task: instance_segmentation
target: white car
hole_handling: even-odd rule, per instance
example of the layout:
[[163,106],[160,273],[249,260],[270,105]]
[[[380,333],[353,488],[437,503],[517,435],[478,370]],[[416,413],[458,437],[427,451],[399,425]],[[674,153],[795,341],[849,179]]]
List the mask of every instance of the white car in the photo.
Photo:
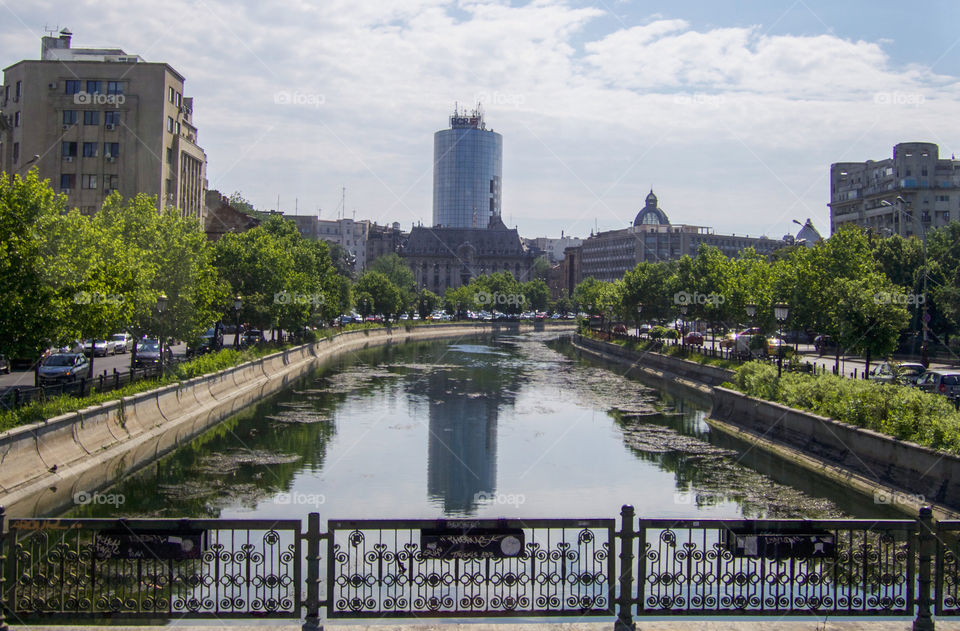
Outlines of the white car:
[[119,333],[111,336],[110,340],[107,342],[112,345],[114,353],[129,353],[132,349],[134,340],[130,334],[126,333]]

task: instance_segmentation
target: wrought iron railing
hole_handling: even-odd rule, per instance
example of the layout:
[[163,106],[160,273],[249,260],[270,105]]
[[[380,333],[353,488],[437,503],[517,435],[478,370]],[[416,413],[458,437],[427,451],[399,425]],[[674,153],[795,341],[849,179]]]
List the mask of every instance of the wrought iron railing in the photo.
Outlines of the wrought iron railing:
[[916,616],[915,630],[933,629],[932,608],[941,616],[960,614],[960,521],[934,524],[928,507],[914,520],[770,520],[636,519],[632,507],[624,506],[618,531],[614,519],[333,520],[323,532],[319,515],[311,512],[304,531],[300,520],[11,519],[6,530],[0,507],[0,631],[7,631],[6,621],[69,620],[88,618],[306,618],[305,629],[318,629],[322,609],[330,619],[342,618],[616,616],[616,629],[632,628],[633,615],[799,615]]

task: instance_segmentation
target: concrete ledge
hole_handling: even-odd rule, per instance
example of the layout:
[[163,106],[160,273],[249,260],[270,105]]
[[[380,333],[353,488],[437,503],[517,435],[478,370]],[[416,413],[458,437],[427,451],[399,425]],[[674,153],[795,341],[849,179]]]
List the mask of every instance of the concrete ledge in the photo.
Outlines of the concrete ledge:
[[[75,493],[96,491],[193,438],[221,420],[262,398],[284,388],[322,362],[361,348],[406,341],[429,340],[491,333],[498,328],[487,324],[451,324],[413,327],[396,327],[355,331],[278,353],[212,374],[169,385],[30,425],[0,433],[0,503],[11,517],[46,515],[69,506]],[[567,326],[557,325],[550,328],[560,331],[570,330]]]

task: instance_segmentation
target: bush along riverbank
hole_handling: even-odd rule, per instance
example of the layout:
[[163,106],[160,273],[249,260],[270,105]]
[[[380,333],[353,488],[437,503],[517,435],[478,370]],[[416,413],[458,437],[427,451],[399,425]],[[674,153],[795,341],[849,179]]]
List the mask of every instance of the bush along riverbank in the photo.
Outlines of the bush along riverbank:
[[582,325],[578,331],[583,336],[592,339],[618,345],[628,350],[639,353],[654,352],[664,355],[694,362],[700,364],[733,370],[742,364],[737,360],[710,356],[697,352],[694,347],[668,344],[656,339],[652,340],[638,340],[637,338],[617,335],[611,335],[604,332],[598,332]]
[[850,379],[830,374],[812,375],[801,373],[785,373],[778,379],[776,367],[762,362],[749,362],[736,368],[733,383],[724,385],[749,396],[779,403],[794,408],[804,410],[839,421],[933,448],[960,454],[960,414],[949,401],[940,395],[924,392],[912,387]]

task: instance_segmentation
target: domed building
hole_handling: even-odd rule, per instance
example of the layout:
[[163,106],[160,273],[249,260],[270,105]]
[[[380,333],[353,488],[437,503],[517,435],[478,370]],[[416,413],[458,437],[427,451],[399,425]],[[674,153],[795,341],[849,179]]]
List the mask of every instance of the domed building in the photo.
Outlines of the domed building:
[[646,198],[644,207],[637,215],[633,223],[635,227],[643,225],[670,225],[669,219],[664,211],[658,207],[658,200],[651,187],[650,192]]

